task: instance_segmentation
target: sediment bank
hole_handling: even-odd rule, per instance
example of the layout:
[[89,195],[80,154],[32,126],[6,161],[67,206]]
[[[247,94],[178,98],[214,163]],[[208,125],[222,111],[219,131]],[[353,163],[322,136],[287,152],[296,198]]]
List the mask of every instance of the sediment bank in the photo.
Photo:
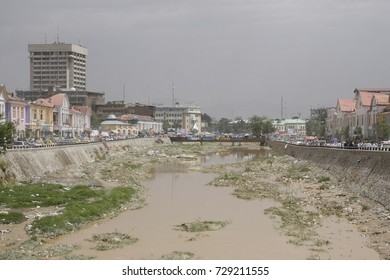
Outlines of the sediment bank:
[[372,151],[341,149],[337,149],[322,147],[303,146],[288,144],[281,142],[269,141],[268,144],[274,151],[286,154],[301,160],[306,160],[315,164],[332,173],[337,178],[352,192],[363,196],[383,205],[386,209],[390,210],[390,174],[389,170],[390,164],[390,152],[386,151]]

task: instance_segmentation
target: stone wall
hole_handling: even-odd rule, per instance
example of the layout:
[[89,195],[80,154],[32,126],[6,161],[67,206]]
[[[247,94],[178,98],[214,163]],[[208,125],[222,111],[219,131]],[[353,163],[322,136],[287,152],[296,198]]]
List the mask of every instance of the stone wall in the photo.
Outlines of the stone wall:
[[[94,162],[95,160],[103,157],[108,153],[115,153],[116,151],[133,150],[143,149],[154,144],[155,139],[151,138],[135,138],[137,139],[132,139],[116,141],[107,141],[107,148],[101,142],[76,145],[57,146],[53,147],[39,148],[19,150],[8,150],[5,154],[1,156],[3,162],[7,162],[7,174],[13,173],[17,181],[27,180],[41,175],[47,172],[54,172],[66,168],[70,166],[75,167],[80,166],[86,163]],[[3,169],[3,177],[0,173],[0,177],[5,178]]]
[[336,149],[330,148],[293,145],[280,142],[269,141],[268,144],[274,151],[292,156],[298,159],[305,160],[316,164],[329,171],[353,192],[367,197],[381,204],[390,210],[390,151],[369,151],[350,149]]

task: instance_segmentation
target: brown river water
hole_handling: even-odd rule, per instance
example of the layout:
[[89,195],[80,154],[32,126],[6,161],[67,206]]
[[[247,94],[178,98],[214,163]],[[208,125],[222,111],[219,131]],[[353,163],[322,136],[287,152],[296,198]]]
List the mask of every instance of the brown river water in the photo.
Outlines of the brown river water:
[[[249,160],[258,155],[244,154],[232,154],[228,156],[214,155],[199,161],[191,161],[178,165],[166,165],[156,169],[156,174],[155,178],[145,183],[148,191],[145,206],[136,210],[127,210],[113,218],[98,222],[85,229],[62,236],[54,241],[51,245],[58,244],[77,244],[79,248],[72,253],[76,255],[82,255],[105,260],[128,260],[159,259],[164,255],[177,251],[194,253],[193,259],[212,260],[268,259],[272,260],[291,259],[302,260],[312,258],[313,253],[307,248],[288,243],[288,239],[276,226],[276,222],[263,213],[265,209],[274,206],[279,206],[275,202],[267,200],[243,200],[231,195],[233,188],[227,187],[215,187],[207,185],[215,175],[195,171],[200,166],[237,161]],[[379,259],[379,255],[372,249],[365,246],[365,240],[347,221],[328,219],[318,233],[324,238],[330,241],[332,245],[330,249],[323,252],[315,253],[320,259]],[[99,251],[93,248],[94,244],[89,241],[93,234],[108,233],[113,232],[125,233],[140,239],[135,243],[118,249]],[[178,231],[173,228],[177,225],[197,221],[229,221],[226,227],[219,230],[197,233]]]

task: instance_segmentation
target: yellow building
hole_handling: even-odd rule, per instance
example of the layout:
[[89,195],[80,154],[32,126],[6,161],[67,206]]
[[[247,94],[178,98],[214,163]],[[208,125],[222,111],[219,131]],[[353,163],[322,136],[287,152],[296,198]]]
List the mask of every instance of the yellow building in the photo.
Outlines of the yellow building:
[[38,99],[30,104],[30,122],[26,129],[29,136],[31,138],[39,139],[44,137],[45,138],[49,137],[53,135],[53,116],[54,106],[46,99]]

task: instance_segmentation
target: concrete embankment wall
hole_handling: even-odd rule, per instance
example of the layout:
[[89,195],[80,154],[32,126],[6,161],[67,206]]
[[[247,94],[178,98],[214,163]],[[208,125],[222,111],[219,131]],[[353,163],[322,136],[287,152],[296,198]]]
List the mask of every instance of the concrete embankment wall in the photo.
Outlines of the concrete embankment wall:
[[46,172],[54,172],[71,166],[74,167],[80,166],[84,164],[93,162],[97,159],[102,157],[105,153],[117,150],[127,150],[132,151],[146,148],[153,145],[155,139],[151,138],[135,138],[137,139],[132,139],[116,141],[108,141],[107,144],[109,151],[101,142],[76,145],[63,146],[18,150],[9,150],[5,153],[4,157],[8,164],[8,171],[13,173],[18,181],[25,180],[40,176]]
[[360,194],[369,198],[381,204],[390,210],[390,152],[382,151],[369,151],[350,149],[336,149],[321,147],[316,147],[293,145],[280,142],[269,141],[268,144],[274,151],[292,156],[298,159],[305,160],[312,162],[331,172],[337,178],[342,181],[345,186],[349,188],[352,192]]

